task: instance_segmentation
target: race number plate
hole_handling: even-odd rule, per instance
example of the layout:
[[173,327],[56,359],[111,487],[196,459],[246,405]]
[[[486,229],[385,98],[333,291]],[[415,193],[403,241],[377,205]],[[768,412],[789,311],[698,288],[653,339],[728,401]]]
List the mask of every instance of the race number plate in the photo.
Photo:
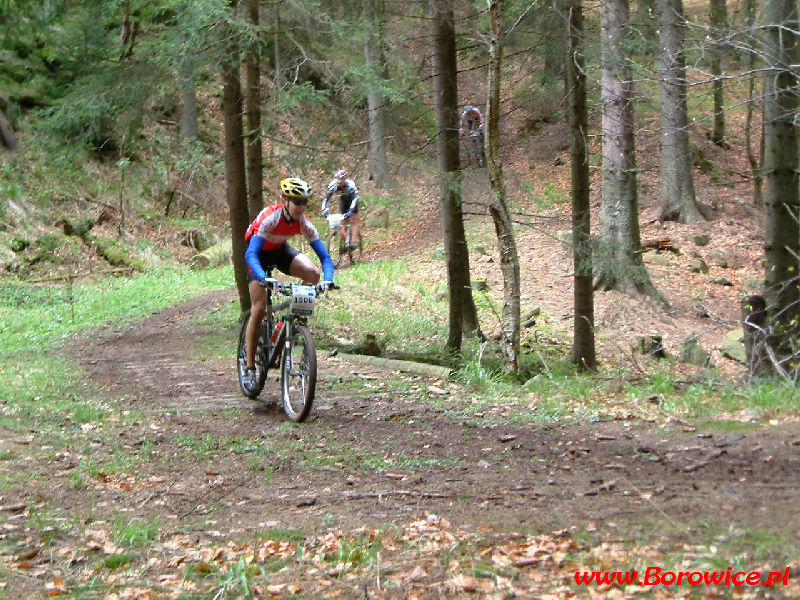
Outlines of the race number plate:
[[327,217],[329,224],[330,228],[337,228],[341,226],[344,219],[343,214],[332,214]]
[[316,294],[314,286],[297,285],[295,283],[292,287],[292,297],[290,309],[291,314],[307,316],[313,314],[316,300]]

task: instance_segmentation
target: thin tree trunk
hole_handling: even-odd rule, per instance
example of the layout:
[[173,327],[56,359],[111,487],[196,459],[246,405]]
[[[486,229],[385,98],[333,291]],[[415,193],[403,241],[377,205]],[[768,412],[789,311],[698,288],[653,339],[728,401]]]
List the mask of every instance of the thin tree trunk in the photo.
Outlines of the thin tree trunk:
[[[759,128],[760,133],[758,137],[759,143],[759,152],[757,156],[754,150],[752,142],[753,122],[754,111],[762,116],[762,126],[763,124],[763,109],[762,100],[755,100],[755,90],[756,82],[764,80],[755,76],[755,70],[759,60],[757,52],[753,48],[749,53],[747,62],[749,71],[748,96],[746,115],[746,126],[745,133],[747,153],[753,180],[753,203],[759,206],[763,205],[763,128]],[[745,4],[746,22],[751,38],[755,38],[753,34],[754,30],[756,11],[756,0],[746,0]]]
[[[246,164],[248,201],[250,220],[254,219],[263,207],[262,164],[263,151],[262,147],[260,97],[260,40],[253,43],[246,54],[245,63],[245,79],[246,85],[245,106],[248,130],[247,129]],[[259,19],[258,0],[248,0],[247,9],[247,19],[254,28],[258,29]]]
[[464,329],[464,322],[467,310],[474,310],[471,293],[469,273],[469,258],[464,229],[461,202],[461,182],[459,158],[456,52],[453,6],[453,0],[431,0],[431,34],[433,46],[434,98],[437,132],[437,150],[440,175],[440,203],[448,277],[449,299],[449,328],[447,348],[450,353],[460,352]]
[[662,138],[660,220],[665,221],[675,221],[690,223],[705,220],[696,202],[692,170],[691,153],[689,144],[685,68],[683,49],[684,25],[682,0],[658,0],[659,24],[659,60],[661,72],[661,105]]
[[[567,45],[563,35],[546,35],[542,49],[544,66],[540,71],[541,75],[540,79],[543,84],[547,85],[553,82],[565,82],[564,70],[566,61]],[[565,9],[566,0],[553,0],[548,10],[543,10],[540,18],[543,20],[542,27],[544,31],[559,31],[563,23],[563,13]]]
[[124,0],[122,7],[122,19],[120,31],[120,43],[121,47],[120,56],[120,60],[131,58],[133,51],[138,30],[138,22],[132,19],[130,7],[130,0]]
[[194,78],[194,71],[188,59],[184,57],[180,65],[181,87],[182,108],[180,124],[180,132],[183,137],[188,138],[197,138],[199,134],[197,115],[197,107],[196,86]]
[[767,0],[764,7],[765,21],[764,35],[765,57],[764,132],[765,143],[764,154],[766,227],[765,236],[765,294],[768,300],[769,329],[768,345],[773,351],[776,359],[772,365],[776,373],[784,374],[797,369],[797,359],[788,359],[797,345],[800,314],[800,287],[797,282],[800,271],[800,186],[798,182],[798,130],[794,120],[800,106],[797,87],[797,78],[791,69],[798,63],[798,18],[797,4],[792,0]]
[[185,14],[188,4],[182,3],[178,10],[179,25],[183,33],[181,34],[182,44],[179,59],[179,72],[181,88],[182,106],[180,125],[180,134],[186,138],[197,138],[199,133],[197,115],[197,103],[194,58],[194,54],[187,46],[187,41]]
[[657,13],[655,0],[637,0],[635,13],[636,15],[635,29],[639,38],[648,41],[652,40],[656,37],[657,25],[656,13]]
[[713,143],[721,147],[725,147],[725,129],[724,98],[722,72],[722,60],[725,54],[726,45],[725,40],[728,28],[726,0],[710,0],[710,22],[713,32],[714,39],[711,40],[711,47],[709,51],[711,71],[713,78],[714,117],[713,122],[713,129],[711,139]]
[[232,258],[241,311],[250,309],[250,299],[247,281],[247,269],[244,257],[246,247],[244,236],[249,220],[247,201],[242,114],[243,102],[239,74],[238,51],[233,46],[229,54],[230,58],[222,67],[223,82],[222,107],[224,122],[224,154],[226,191],[232,239]]
[[586,100],[586,83],[582,49],[583,23],[582,0],[569,0],[567,5],[568,31],[568,59],[566,67],[568,98],[568,113],[571,135],[572,223],[573,239],[574,285],[574,336],[571,358],[572,362],[585,369],[594,369],[596,364],[594,333],[593,294],[590,235],[590,213],[587,115]]
[[281,1],[279,0],[273,3],[273,26],[274,30],[273,41],[273,49],[274,85],[276,92],[282,88],[283,84],[283,78],[281,69],[282,65],[280,54],[280,44],[281,16],[280,11]]
[[629,20],[629,0],[605,0],[602,9],[602,117],[603,179],[599,239],[600,243],[595,261],[596,289],[610,290],[615,289],[631,294],[646,294],[664,301],[653,286],[642,260],[639,222],[635,154],[633,90],[631,65],[625,50],[625,34]]
[[486,149],[487,167],[492,192],[489,210],[494,222],[501,262],[504,285],[504,299],[502,315],[502,347],[506,370],[515,374],[519,374],[520,340],[520,269],[511,213],[507,204],[499,147],[500,87],[504,32],[503,26],[504,0],[488,0],[491,31],[489,51],[489,65],[486,134],[487,145]]
[[16,149],[18,144],[11,121],[6,117],[2,110],[0,110],[0,140],[10,151],[14,152]]
[[[379,188],[385,188],[391,184],[388,166],[385,141],[384,103],[385,99],[379,88],[371,88],[367,93],[369,132],[369,179],[374,181]],[[385,58],[382,51],[383,42],[382,21],[384,13],[382,0],[364,0],[364,23],[367,28],[365,39],[365,60],[367,69],[375,73],[380,72],[381,77],[385,77]]]

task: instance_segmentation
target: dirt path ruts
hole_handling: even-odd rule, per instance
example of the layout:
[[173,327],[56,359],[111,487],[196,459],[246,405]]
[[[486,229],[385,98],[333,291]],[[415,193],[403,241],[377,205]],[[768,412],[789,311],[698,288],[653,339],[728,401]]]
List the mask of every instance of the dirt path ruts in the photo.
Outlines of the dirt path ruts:
[[[468,418],[448,417],[448,409],[456,408],[465,395],[445,382],[405,376],[408,391],[376,385],[401,375],[336,360],[320,352],[320,383],[357,379],[364,386],[353,393],[322,385],[310,421],[291,428],[274,400],[254,403],[239,394],[232,360],[195,361],[193,345],[203,343],[196,319],[233,299],[233,292],[221,292],[194,299],[122,329],[77,342],[71,349],[89,372],[124,408],[143,414],[143,419],[123,433],[121,443],[150,445],[156,457],[169,450],[175,437],[269,440],[278,450],[289,442],[294,450],[264,457],[258,470],[247,455],[221,451],[210,457],[175,461],[153,460],[142,468],[159,484],[115,493],[115,501],[134,508],[182,515],[223,514],[230,532],[252,529],[267,521],[308,530],[335,523],[343,527],[383,523],[426,512],[445,516],[455,523],[552,531],[595,522],[601,531],[629,536],[631,523],[659,527],[681,533],[705,521],[797,533],[796,496],[800,479],[800,434],[794,424],[734,432],[690,427],[678,422],[659,424],[625,421],[572,424],[549,423],[530,427],[492,425],[489,417],[509,412],[503,405]],[[434,402],[420,401],[433,385],[451,393]],[[333,457],[329,463],[308,459],[302,448]],[[64,487],[65,501],[81,503],[81,496]],[[382,459],[380,467],[369,467],[375,457]]]

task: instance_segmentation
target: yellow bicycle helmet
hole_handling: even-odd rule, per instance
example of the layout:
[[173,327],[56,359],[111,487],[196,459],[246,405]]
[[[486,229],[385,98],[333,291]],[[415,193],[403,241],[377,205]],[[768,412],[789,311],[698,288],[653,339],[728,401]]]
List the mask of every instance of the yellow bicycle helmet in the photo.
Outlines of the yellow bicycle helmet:
[[311,187],[303,180],[296,177],[289,177],[281,181],[280,184],[281,193],[288,198],[295,199],[303,199],[308,200],[312,193]]

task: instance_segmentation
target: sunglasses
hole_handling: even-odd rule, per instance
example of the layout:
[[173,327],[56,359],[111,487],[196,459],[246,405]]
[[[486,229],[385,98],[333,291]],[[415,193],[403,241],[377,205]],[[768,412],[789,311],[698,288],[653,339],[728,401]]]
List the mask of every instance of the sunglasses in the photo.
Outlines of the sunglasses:
[[308,199],[300,198],[289,198],[289,201],[299,206],[307,206],[308,204]]

